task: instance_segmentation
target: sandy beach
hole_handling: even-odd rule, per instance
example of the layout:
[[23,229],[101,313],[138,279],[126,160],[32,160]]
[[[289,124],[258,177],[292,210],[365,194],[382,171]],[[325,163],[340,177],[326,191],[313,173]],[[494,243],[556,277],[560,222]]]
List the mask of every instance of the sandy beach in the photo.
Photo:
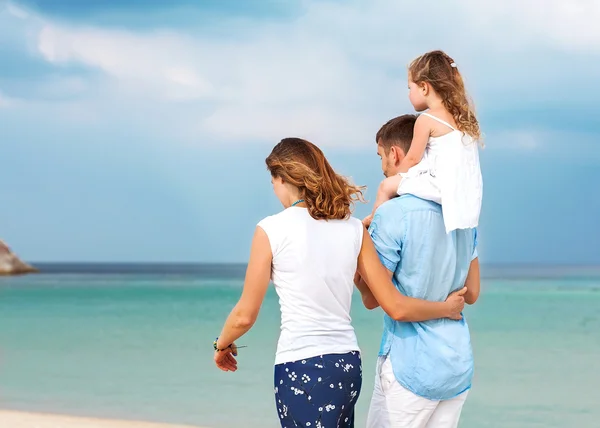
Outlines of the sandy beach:
[[155,423],[136,421],[113,420],[107,419],[85,418],[60,415],[21,412],[0,410],[0,427],[5,428],[201,428],[196,426]]

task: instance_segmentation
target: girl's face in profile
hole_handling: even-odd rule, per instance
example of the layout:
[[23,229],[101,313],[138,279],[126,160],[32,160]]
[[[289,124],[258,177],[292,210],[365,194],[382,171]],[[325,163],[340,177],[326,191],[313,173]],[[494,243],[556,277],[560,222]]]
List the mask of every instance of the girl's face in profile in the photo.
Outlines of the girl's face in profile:
[[420,112],[425,110],[428,108],[426,98],[428,92],[428,88],[426,83],[418,84],[414,82],[409,78],[408,84],[409,92],[409,99],[415,110],[415,111]]

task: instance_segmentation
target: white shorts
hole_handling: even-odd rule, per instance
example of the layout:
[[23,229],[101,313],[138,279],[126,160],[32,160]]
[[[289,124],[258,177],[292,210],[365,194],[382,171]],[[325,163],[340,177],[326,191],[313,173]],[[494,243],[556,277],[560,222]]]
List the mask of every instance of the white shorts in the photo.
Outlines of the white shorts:
[[452,399],[440,401],[431,400],[418,396],[400,385],[394,376],[390,360],[385,357],[379,357],[377,367],[374,390],[367,419],[367,428],[457,428],[463,405],[468,395],[467,391]]

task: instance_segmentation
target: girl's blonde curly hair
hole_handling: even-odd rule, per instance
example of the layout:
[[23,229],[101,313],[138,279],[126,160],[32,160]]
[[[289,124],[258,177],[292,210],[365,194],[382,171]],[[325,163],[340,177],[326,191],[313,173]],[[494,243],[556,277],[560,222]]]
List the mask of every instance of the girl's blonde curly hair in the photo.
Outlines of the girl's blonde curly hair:
[[475,114],[473,104],[466,92],[463,79],[453,59],[441,50],[435,50],[427,53],[415,59],[409,66],[409,79],[417,84],[427,82],[442,99],[443,105],[453,117],[459,130],[477,140],[481,140],[481,133],[480,126]]

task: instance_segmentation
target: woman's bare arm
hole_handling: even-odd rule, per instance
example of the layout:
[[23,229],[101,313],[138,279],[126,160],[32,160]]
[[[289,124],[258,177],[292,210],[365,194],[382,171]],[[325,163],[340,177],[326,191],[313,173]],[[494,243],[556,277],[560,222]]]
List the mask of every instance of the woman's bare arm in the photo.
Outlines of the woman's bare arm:
[[268,237],[262,228],[257,227],[254,236],[242,294],[238,302],[231,312],[226,321],[222,331],[219,337],[217,346],[222,349],[232,344],[251,329],[257,318],[269,284],[270,280],[272,260],[272,254]]
[[358,270],[355,275],[354,282],[361,295],[362,300],[365,307],[370,310],[374,309],[380,306],[378,302],[369,288],[360,275]]
[[[410,321],[415,322],[441,318],[462,319],[461,312],[464,306],[464,299],[462,295],[468,290],[464,289],[452,294],[445,302],[435,302],[417,299],[405,296],[398,291],[391,281],[392,273],[385,268],[380,262],[374,245],[369,234],[364,230],[362,246],[358,259],[358,272],[368,287],[376,301],[389,316],[398,321]],[[372,300],[363,294],[363,302]]]

